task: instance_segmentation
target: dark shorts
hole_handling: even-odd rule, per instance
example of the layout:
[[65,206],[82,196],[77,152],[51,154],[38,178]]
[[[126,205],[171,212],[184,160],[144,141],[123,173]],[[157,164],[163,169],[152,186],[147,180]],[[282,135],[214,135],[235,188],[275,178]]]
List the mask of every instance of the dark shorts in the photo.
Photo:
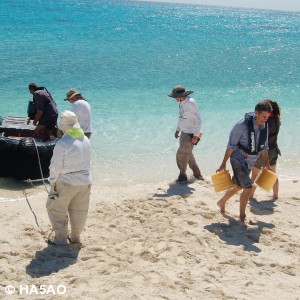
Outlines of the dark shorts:
[[41,118],[41,119],[38,124],[40,125],[44,125],[47,129],[52,130],[56,127],[57,123],[58,115],[54,116],[52,116],[46,119]]
[[249,169],[247,164],[246,161],[242,165],[236,161],[231,159],[231,164],[233,172],[233,176],[232,180],[234,184],[242,188],[252,188],[252,181],[250,177],[250,174],[251,170]]
[[[280,155],[280,150],[276,147],[277,148],[269,149],[268,152],[269,158],[269,162],[271,166],[276,166],[277,161],[278,157],[279,153]],[[261,154],[256,161],[254,167],[258,168],[259,169],[265,166],[265,162],[263,158]]]

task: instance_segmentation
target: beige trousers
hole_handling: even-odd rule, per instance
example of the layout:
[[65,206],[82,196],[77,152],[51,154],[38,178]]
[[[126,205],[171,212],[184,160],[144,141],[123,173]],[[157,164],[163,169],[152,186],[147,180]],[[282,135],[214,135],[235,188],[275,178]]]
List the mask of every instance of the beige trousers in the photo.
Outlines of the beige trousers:
[[67,183],[57,181],[51,188],[46,205],[50,222],[55,233],[54,243],[58,245],[66,245],[69,233],[68,230],[68,223],[70,219],[71,228],[70,239],[74,242],[79,242],[81,233],[84,229],[86,222],[89,205],[90,194],[91,190],[91,185],[77,186],[73,186]]
[[201,173],[194,156],[192,152],[194,147],[195,146],[191,143],[192,139],[187,133],[181,132],[180,137],[180,145],[177,152],[176,157],[177,164],[180,171],[180,175],[182,175],[186,176],[187,164],[192,169],[193,173],[195,176],[199,176]]

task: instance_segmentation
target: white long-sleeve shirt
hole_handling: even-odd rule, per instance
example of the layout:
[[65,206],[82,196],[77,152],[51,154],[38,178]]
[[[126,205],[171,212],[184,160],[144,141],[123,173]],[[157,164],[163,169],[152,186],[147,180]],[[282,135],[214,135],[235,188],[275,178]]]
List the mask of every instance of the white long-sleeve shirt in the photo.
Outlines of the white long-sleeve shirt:
[[88,138],[84,136],[83,138],[79,139],[73,139],[70,135],[65,134],[62,138],[58,140],[54,148],[52,157],[50,165],[50,174],[49,181],[51,185],[58,181],[62,181],[70,184],[73,186],[78,186],[91,184],[91,176],[90,172],[91,158],[90,142]]
[[72,110],[76,115],[79,123],[81,127],[85,133],[90,133],[92,132],[91,119],[91,108],[88,102],[85,100],[80,99],[72,103]]
[[187,97],[184,101],[180,102],[179,107],[179,119],[176,131],[182,131],[189,134],[194,134],[194,136],[198,136],[200,134],[201,130],[201,118],[199,110],[196,102],[193,98],[189,97]]

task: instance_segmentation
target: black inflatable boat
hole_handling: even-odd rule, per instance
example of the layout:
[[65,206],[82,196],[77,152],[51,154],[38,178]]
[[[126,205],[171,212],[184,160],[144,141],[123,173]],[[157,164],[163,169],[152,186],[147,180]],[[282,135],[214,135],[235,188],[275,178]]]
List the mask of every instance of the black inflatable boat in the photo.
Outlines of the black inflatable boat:
[[53,149],[57,140],[56,138],[44,142],[33,138],[33,132],[35,127],[30,119],[26,117],[15,117],[7,116],[9,117],[0,118],[0,177],[12,177],[18,180],[35,180],[49,177],[49,167],[53,152]]

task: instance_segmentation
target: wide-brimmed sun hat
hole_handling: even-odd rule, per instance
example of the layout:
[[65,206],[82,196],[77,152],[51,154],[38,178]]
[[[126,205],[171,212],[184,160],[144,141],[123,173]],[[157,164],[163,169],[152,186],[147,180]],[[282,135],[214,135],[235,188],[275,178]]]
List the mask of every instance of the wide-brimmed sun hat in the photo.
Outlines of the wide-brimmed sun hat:
[[75,128],[79,129],[80,128],[80,124],[79,124],[76,116],[75,113],[74,113],[70,111],[66,110],[62,112],[60,120],[58,126],[59,129],[63,131],[66,131],[70,129]]
[[170,97],[175,98],[177,98],[184,97],[194,92],[191,90],[186,90],[185,87],[181,86],[182,85],[178,85],[173,88],[171,93],[167,95]]
[[66,95],[66,99],[65,97],[64,101],[70,100],[69,99],[76,95],[81,95],[81,93],[80,93],[74,88],[70,88]]

